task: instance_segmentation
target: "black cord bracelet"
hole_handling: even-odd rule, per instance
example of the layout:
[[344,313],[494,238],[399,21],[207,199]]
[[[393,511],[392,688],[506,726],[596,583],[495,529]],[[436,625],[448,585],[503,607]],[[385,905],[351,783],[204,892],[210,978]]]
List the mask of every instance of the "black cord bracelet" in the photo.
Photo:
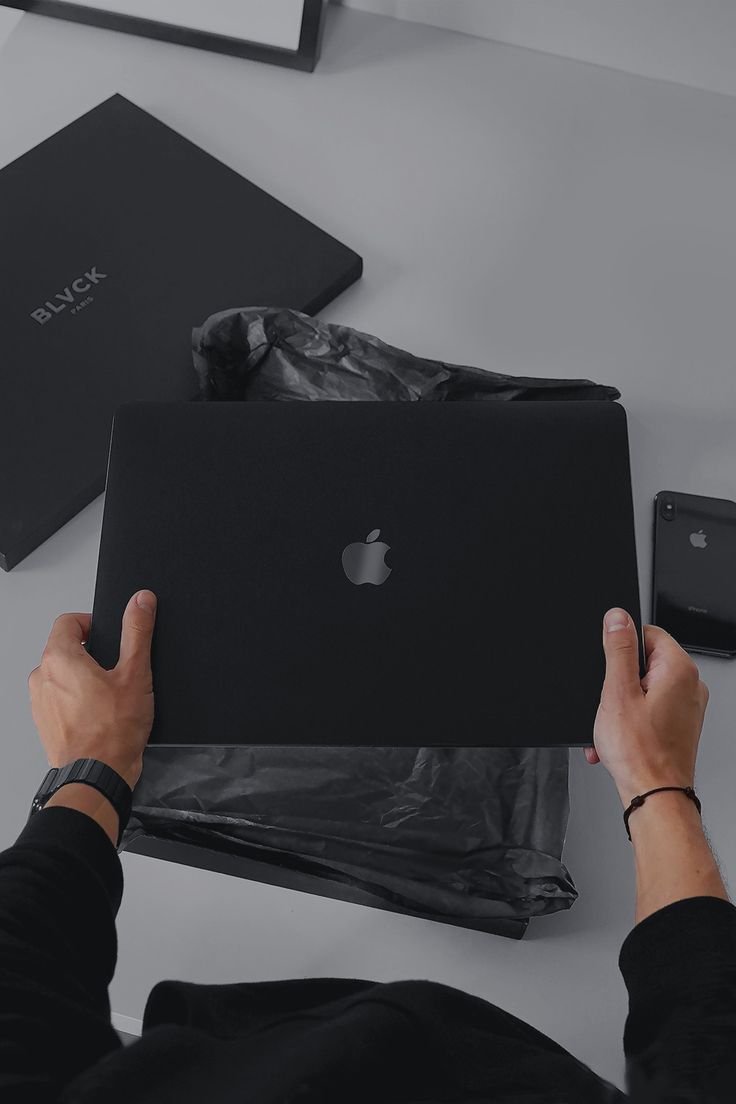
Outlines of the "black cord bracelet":
[[641,795],[635,796],[628,807],[623,814],[623,819],[629,841],[631,839],[631,835],[628,824],[629,818],[632,812],[643,805],[647,797],[660,792],[675,791],[684,793],[695,804],[699,814],[701,813],[701,803],[692,787],[664,786],[650,790]]

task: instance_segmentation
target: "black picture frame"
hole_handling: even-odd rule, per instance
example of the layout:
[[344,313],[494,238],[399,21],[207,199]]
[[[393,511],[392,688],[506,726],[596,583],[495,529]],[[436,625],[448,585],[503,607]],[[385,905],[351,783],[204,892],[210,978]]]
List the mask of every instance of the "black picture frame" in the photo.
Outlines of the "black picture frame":
[[319,56],[326,4],[325,0],[304,0],[299,46],[295,51],[177,25],[85,6],[64,0],[0,0],[0,5],[25,11],[161,40],[311,72],[316,66]]

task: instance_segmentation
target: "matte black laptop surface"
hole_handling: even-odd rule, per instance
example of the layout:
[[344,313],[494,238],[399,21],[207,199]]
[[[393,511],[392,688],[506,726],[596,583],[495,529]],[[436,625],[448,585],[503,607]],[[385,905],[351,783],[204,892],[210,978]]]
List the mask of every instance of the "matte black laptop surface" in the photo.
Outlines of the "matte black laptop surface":
[[617,404],[605,402],[493,402],[443,403],[297,402],[128,405],[116,413],[89,651],[106,667],[117,662],[121,611],[132,592],[148,586],[160,600],[154,647],[155,722],[152,741],[173,744],[540,745],[589,743],[603,676],[601,619],[608,606],[622,605],[640,619],[625,411]]
[[248,305],[288,306],[314,313],[361,275],[360,257],[121,96],[113,97],[0,171],[0,324],[2,331],[0,375],[0,567],[10,568],[103,490],[112,414],[118,405],[131,399],[187,399],[197,390],[191,360],[191,330],[216,310]]

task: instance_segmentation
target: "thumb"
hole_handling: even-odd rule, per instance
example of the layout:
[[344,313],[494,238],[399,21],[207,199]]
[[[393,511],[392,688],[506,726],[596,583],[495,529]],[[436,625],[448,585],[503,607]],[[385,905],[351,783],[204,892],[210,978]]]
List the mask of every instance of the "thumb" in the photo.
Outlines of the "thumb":
[[154,628],[157,599],[151,591],[141,590],[130,598],[123,615],[120,650],[118,669],[125,668],[141,672],[149,670],[151,643]]
[[638,644],[635,624],[627,612],[620,608],[612,608],[605,614],[603,629],[603,641],[606,663],[606,673],[604,685],[604,693],[628,694],[641,691]]

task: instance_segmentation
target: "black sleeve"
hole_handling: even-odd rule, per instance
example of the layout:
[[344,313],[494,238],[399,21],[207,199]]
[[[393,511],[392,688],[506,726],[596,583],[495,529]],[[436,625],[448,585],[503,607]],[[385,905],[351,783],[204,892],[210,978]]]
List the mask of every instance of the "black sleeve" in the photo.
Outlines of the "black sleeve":
[[120,1044],[111,1022],[107,988],[114,972],[117,950],[115,918],[122,894],[122,872],[117,853],[101,827],[86,814],[59,806],[36,813],[13,846],[0,854],[0,1100],[5,1104],[42,1104],[56,1100],[66,1083]]
[[736,908],[728,902],[714,897],[699,897],[680,901],[661,909],[637,925],[624,942],[619,963],[629,994],[629,1012],[624,1039],[631,1100],[653,1104],[676,1101],[681,1104],[731,1104],[736,1098]]

